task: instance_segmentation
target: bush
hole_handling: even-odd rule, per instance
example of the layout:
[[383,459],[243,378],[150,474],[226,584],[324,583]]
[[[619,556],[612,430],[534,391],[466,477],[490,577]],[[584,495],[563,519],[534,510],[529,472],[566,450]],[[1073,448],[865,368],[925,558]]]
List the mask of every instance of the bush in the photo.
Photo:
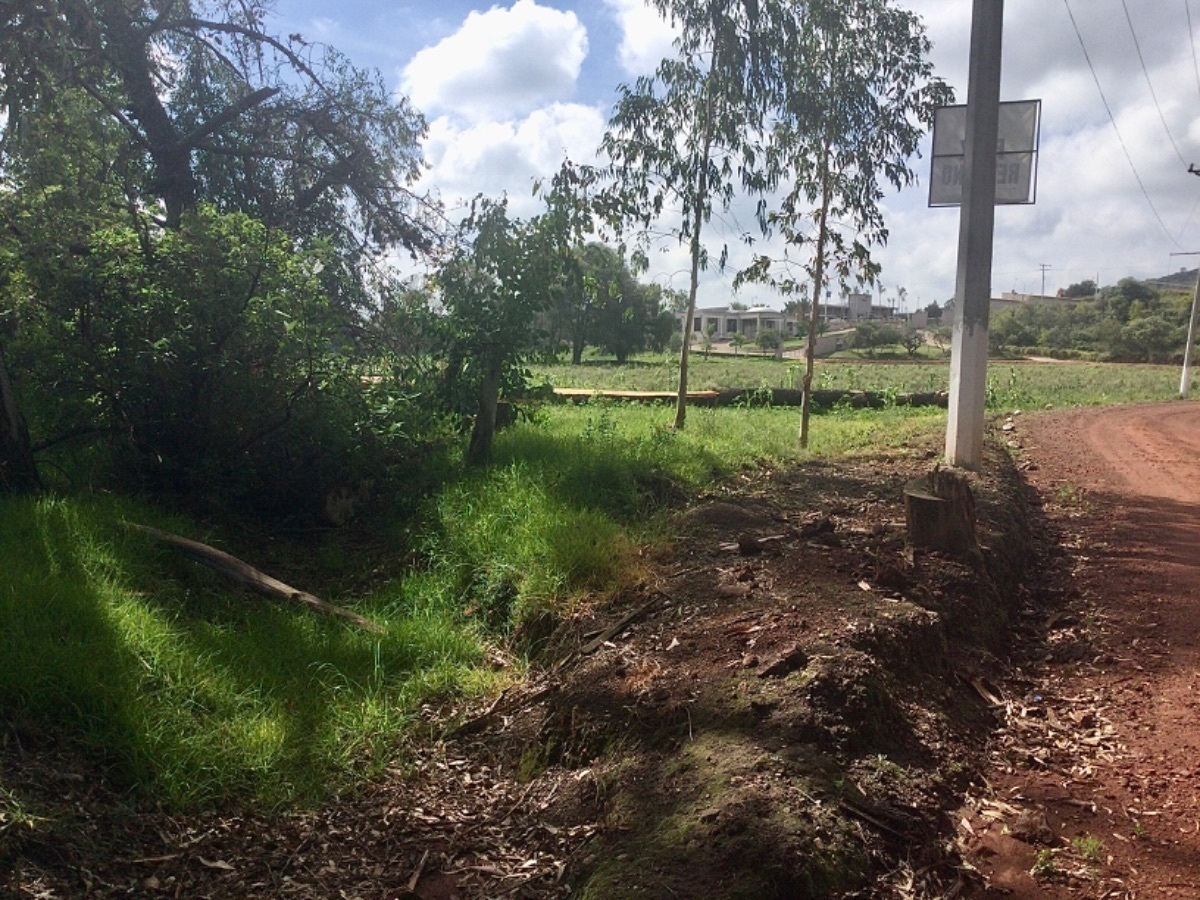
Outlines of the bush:
[[422,455],[437,427],[414,396],[382,387],[365,391],[350,338],[353,314],[332,304],[321,282],[322,253],[296,249],[285,236],[242,214],[223,214],[205,206],[186,218],[179,231],[141,232],[127,225],[97,228],[85,249],[52,266],[27,266],[28,291],[18,309],[22,324],[14,368],[32,373],[24,386],[34,405],[33,427],[48,443],[65,434],[85,434],[104,452],[109,477],[129,486],[225,503],[269,514],[318,513],[328,491],[336,486],[384,476],[411,457]]

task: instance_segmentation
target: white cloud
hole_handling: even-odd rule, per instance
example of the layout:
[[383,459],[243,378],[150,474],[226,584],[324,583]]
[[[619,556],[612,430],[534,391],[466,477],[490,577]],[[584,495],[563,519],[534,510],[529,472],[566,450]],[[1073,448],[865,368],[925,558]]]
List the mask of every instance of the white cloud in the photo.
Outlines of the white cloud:
[[627,74],[634,77],[653,73],[662,59],[674,55],[672,44],[676,34],[675,29],[643,0],[605,0],[605,4],[612,10],[623,33],[618,52],[620,64]]
[[591,163],[604,129],[604,119],[596,107],[556,103],[535,111],[521,119],[475,123],[465,127],[449,117],[440,117],[431,122],[424,150],[431,167],[424,180],[430,186],[436,186],[449,204],[481,192],[494,197],[506,191],[514,214],[524,216],[538,211],[541,203],[530,195],[534,179],[547,177],[556,171],[566,155],[576,162]]
[[[1045,281],[1048,291],[1097,276],[1107,285],[1126,275],[1148,278],[1184,264],[1168,257],[1170,251],[1198,249],[1200,214],[1195,215],[1200,183],[1186,172],[1165,131],[1138,54],[1139,45],[1161,111],[1185,161],[1200,163],[1200,120],[1197,79],[1184,6],[1148,0],[1082,0],[1069,4],[1096,75],[1088,66],[1065,5],[1034,0],[1008,0],[1004,18],[1003,100],[1043,99],[1039,185],[1036,205],[997,209],[993,290],[1041,290],[1041,264],[1052,266]],[[927,160],[921,160],[921,186],[888,199],[889,246],[879,253],[885,284],[901,283],[927,300],[947,298],[954,290],[959,217],[955,211],[926,209]],[[965,103],[971,5],[957,0],[909,0],[907,4],[923,16],[934,44],[933,61]],[[1098,79],[1120,131],[1122,148],[1096,86]],[[1134,44],[1126,7],[1138,40]],[[1151,201],[1142,194],[1139,177]]]
[[573,93],[587,49],[587,33],[575,13],[538,5],[534,0],[519,0],[510,8],[493,7],[485,12],[471,12],[458,31],[433,46],[419,51],[402,72],[402,88],[419,110],[453,112],[477,122],[528,112],[543,103],[568,97]]

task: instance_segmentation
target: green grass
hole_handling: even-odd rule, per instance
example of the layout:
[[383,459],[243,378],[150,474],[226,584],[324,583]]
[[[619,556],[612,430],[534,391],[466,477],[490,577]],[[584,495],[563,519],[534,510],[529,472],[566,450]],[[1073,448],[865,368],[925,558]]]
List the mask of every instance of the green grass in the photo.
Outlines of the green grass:
[[0,501],[0,568],[6,574],[0,588],[0,708],[16,724],[34,722],[70,733],[103,757],[119,783],[138,787],[172,807],[185,808],[239,795],[272,804],[322,795],[335,774],[394,759],[420,702],[441,691],[474,689],[493,678],[479,666],[483,643],[436,591],[417,578],[371,597],[357,608],[386,622],[385,634],[375,635],[230,590],[202,571],[188,572],[145,539],[118,527],[126,515],[145,521],[149,513],[109,501],[6,498]]
[[[994,408],[1022,406],[1026,409],[1174,399],[1178,392],[1178,367],[1128,364],[1072,363],[1017,363],[994,360],[989,365],[989,404]],[[948,390],[949,362],[943,359],[926,362],[881,362],[847,358],[817,361],[813,385],[820,389],[861,390],[902,393]],[[558,365],[537,367],[536,373],[555,387],[669,391],[677,389],[677,359],[672,354],[642,354],[621,367],[599,356],[586,357],[583,366]],[[753,356],[704,356],[694,350],[689,363],[689,388],[695,390],[726,388],[799,388],[804,374],[803,360],[782,360]]]

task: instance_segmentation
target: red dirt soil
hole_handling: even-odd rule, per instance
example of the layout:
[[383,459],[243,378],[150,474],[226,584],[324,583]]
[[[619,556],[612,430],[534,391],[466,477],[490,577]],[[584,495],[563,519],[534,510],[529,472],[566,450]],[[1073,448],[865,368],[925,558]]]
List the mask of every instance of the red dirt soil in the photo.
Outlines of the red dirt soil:
[[[960,833],[971,860],[989,881],[983,896],[1031,897],[1200,897],[1200,617],[1200,404],[1175,403],[1066,411],[1014,418],[1011,434],[1052,529],[1059,531],[1056,587],[1065,599],[1046,621],[1045,657],[1021,671],[1008,686],[1008,721],[993,743],[989,799],[969,800],[960,820]],[[1020,830],[1004,823],[1006,805],[1029,811]]]

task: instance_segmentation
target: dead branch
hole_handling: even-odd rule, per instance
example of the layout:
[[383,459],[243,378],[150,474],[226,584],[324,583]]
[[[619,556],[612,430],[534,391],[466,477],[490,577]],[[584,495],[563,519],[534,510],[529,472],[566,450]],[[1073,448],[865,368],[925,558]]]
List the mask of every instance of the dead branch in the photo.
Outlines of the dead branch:
[[380,632],[384,629],[377,623],[345,608],[328,602],[306,592],[300,591],[268,575],[260,570],[229,554],[197,541],[137,523],[124,523],[126,527],[147,535],[155,540],[176,548],[202,564],[234,581],[275,599],[301,604],[318,613],[339,617],[367,631]]

